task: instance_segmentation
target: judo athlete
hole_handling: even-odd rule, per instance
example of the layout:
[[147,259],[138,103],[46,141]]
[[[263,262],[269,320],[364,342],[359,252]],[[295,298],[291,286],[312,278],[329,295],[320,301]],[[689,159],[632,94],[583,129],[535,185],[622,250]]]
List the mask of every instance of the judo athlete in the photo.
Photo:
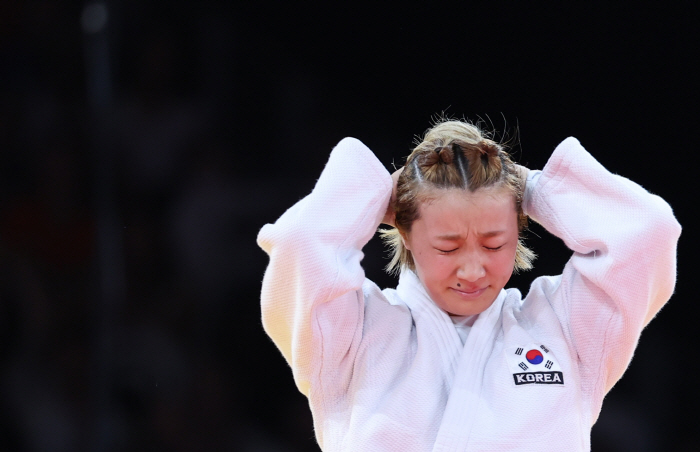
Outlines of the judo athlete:
[[[309,398],[317,440],[323,451],[590,451],[590,431],[600,412],[603,399],[628,366],[642,330],[672,295],[676,274],[676,246],[681,229],[668,203],[627,179],[610,173],[590,155],[574,137],[558,145],[541,172],[515,165],[505,150],[477,127],[464,121],[443,121],[428,131],[401,169],[391,175],[368,148],[356,139],[345,138],[335,147],[313,191],[258,233],[258,244],[270,255],[261,294],[263,325],[291,367],[297,387]],[[503,289],[514,271],[530,269],[534,255],[521,240],[529,217],[560,238],[573,253],[560,275],[537,277],[524,299],[518,289]],[[394,255],[389,268],[401,272],[397,288],[381,290],[365,277],[361,264],[362,249],[382,222],[392,227],[382,232]]]

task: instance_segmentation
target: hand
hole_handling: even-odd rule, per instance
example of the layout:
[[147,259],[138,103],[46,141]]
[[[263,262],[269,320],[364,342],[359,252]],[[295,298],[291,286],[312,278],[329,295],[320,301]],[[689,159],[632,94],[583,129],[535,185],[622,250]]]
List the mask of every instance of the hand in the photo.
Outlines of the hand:
[[525,189],[525,187],[529,173],[530,170],[527,167],[516,164],[516,170],[518,171],[519,175],[523,182],[523,192]]
[[384,217],[382,223],[386,224],[390,226],[395,227],[394,221],[395,219],[395,213],[393,207],[393,205],[396,199],[397,185],[398,180],[404,168],[404,166],[393,173],[392,176],[393,186],[391,198]]

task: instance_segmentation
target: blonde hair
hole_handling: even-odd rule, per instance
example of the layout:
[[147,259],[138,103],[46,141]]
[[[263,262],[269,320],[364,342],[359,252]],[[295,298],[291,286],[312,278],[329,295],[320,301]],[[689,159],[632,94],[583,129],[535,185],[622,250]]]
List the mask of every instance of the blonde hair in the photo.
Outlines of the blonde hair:
[[514,271],[529,270],[536,254],[523,244],[523,232],[527,226],[527,218],[522,209],[524,183],[520,176],[517,168],[507,152],[476,125],[464,121],[452,120],[445,120],[430,128],[408,157],[404,169],[397,182],[397,193],[393,206],[395,214],[395,228],[379,230],[380,235],[391,251],[391,260],[386,268],[389,273],[398,273],[402,267],[415,270],[415,263],[411,252],[404,246],[401,235],[409,234],[413,222],[419,218],[419,204],[426,200],[427,192],[434,193],[434,188],[443,189],[458,188],[473,192],[483,187],[504,187],[510,190],[514,195],[518,220],[519,238],[516,251]]

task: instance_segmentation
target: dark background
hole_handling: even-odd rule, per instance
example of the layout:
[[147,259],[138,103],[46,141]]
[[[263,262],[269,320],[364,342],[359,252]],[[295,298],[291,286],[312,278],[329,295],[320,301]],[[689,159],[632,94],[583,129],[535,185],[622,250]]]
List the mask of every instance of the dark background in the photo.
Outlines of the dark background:
[[[540,169],[557,143],[573,134],[610,170],[628,177],[669,201],[685,229],[679,248],[677,293],[644,333],[631,368],[607,398],[593,433],[593,451],[700,451],[696,296],[691,293],[697,192],[697,29],[690,2],[535,7],[529,1],[504,5],[461,2],[458,7],[419,2],[352,8],[343,3],[321,9],[273,2],[244,6],[222,1],[111,1],[104,27],[99,6],[85,9],[83,1],[1,1],[0,13],[0,451],[165,450],[318,451],[306,401],[294,388],[290,370],[261,328],[258,295],[267,257],[254,243],[257,231],[310,191],[334,144],[346,135],[362,139],[389,168],[408,154],[414,136],[422,133],[438,113],[479,120],[521,142],[512,151],[521,163]],[[510,281],[524,292],[535,275],[559,273],[569,252],[535,225],[529,243],[540,256],[533,271]],[[382,272],[384,250],[375,238],[366,249],[365,270],[381,287],[395,283]]]

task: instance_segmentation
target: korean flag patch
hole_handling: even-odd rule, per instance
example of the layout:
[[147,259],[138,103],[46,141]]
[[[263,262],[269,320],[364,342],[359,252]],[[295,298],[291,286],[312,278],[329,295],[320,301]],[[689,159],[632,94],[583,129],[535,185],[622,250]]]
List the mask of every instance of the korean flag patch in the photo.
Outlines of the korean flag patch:
[[564,385],[564,375],[553,353],[545,345],[532,343],[528,345],[512,347],[506,349],[506,355],[515,386],[534,384],[539,385]]

